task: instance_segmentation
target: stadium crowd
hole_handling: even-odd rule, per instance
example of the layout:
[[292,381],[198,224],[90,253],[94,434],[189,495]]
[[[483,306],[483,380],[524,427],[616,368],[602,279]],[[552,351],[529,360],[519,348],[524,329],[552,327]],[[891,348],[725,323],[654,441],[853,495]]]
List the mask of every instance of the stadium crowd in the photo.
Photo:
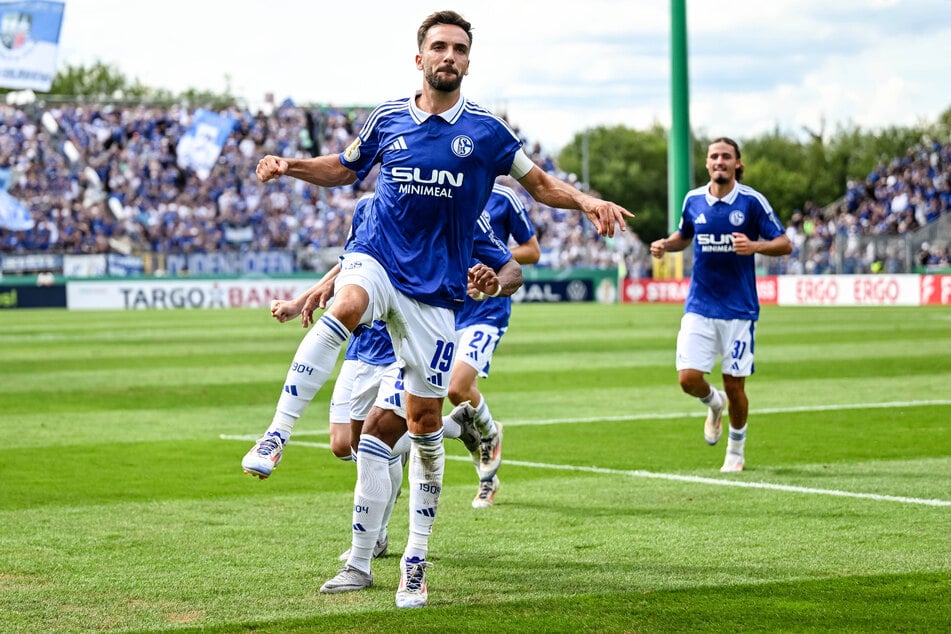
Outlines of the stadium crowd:
[[[808,202],[802,210],[795,210],[787,224],[787,232],[794,245],[793,255],[776,263],[788,273],[825,273],[898,272],[901,257],[896,242],[886,242],[880,249],[874,242],[860,240],[869,236],[902,236],[939,219],[942,214],[951,212],[951,144],[928,140],[911,148],[902,156],[887,162],[883,161],[863,180],[848,181],[843,198],[824,209]],[[949,266],[948,243],[943,241],[933,244],[925,242],[915,258],[915,265],[925,268]],[[840,270],[834,270],[837,237],[844,250]]]
[[[343,150],[354,138],[369,111],[364,109],[306,108],[285,102],[267,113],[233,109],[226,113],[238,121],[223,147],[214,169],[204,180],[192,169],[178,165],[177,143],[192,124],[194,112],[179,106],[64,105],[47,107],[41,112],[0,104],[0,166],[12,196],[25,204],[36,224],[25,232],[0,229],[0,253],[42,252],[77,254],[119,252],[204,253],[227,250],[311,250],[343,247],[356,201],[364,192],[372,190],[374,174],[352,186],[326,190],[288,179],[261,184],[253,172],[258,160],[265,154],[310,156]],[[541,265],[556,267],[603,267],[615,265],[616,244],[604,242],[578,214],[544,207],[522,192],[540,239],[544,255]],[[533,159],[547,170],[556,170],[554,161],[536,144],[525,143]],[[509,185],[522,190],[514,180]]]
[[[291,249],[299,252],[339,248],[344,244],[356,200],[373,186],[373,175],[349,187],[322,190],[290,179],[261,184],[253,173],[258,159],[265,154],[305,156],[340,151],[354,138],[369,111],[361,108],[302,107],[286,102],[263,111],[231,109],[228,114],[238,121],[210,175],[202,180],[194,170],[178,165],[177,143],[192,124],[195,111],[181,106],[95,105],[0,106],[0,186],[26,205],[36,224],[31,230],[17,231],[0,228],[0,253],[205,253],[223,251]],[[794,253],[769,264],[771,273],[851,273],[875,270],[876,262],[887,272],[901,254],[868,249],[860,237],[902,235],[929,223],[951,210],[951,143],[928,142],[909,149],[906,155],[881,164],[863,181],[849,182],[842,200],[824,209],[810,203],[792,214],[787,226]],[[614,267],[623,257],[631,276],[649,275],[649,255],[634,231],[604,240],[579,215],[540,205],[521,192],[542,248],[541,267]],[[920,266],[947,266],[949,245],[937,242],[915,257]],[[537,143],[524,145],[538,165],[571,181]],[[846,245],[844,258],[835,258],[836,243]],[[506,184],[520,191],[515,181]]]

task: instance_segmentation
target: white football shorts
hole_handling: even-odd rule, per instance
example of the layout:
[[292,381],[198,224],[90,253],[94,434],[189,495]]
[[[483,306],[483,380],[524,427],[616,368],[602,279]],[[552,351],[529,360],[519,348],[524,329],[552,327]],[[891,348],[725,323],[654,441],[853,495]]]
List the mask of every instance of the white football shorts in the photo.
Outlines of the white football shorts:
[[387,322],[396,355],[404,364],[404,385],[407,392],[419,397],[440,398],[447,396],[450,374],[456,349],[456,337],[453,310],[420,303],[394,288],[381,264],[369,255],[358,253],[347,253],[342,258],[341,271],[335,282],[335,293],[348,284],[358,285],[368,293],[370,303],[360,323],[369,324],[376,318]]
[[377,394],[383,375],[392,368],[396,368],[398,364],[382,365],[373,365],[357,360],[344,360],[335,382],[330,404],[330,416],[329,420],[331,424],[349,424],[351,420],[361,421],[365,420],[376,399]]
[[694,369],[707,373],[712,371],[717,357],[721,356],[721,369],[723,374],[738,377],[750,376],[754,371],[754,357],[753,353],[755,322],[751,320],[728,320],[707,318],[693,313],[685,313],[682,318],[680,330],[677,337],[676,358],[676,370]]
[[490,364],[494,351],[505,331],[494,326],[483,324],[474,324],[457,331],[457,361],[464,362],[472,367],[478,372],[478,376],[482,378],[488,377]]
[[401,369],[397,363],[387,367],[387,371],[382,375],[379,388],[376,399],[374,404],[382,409],[394,411],[399,416],[405,420],[406,419],[404,385]]

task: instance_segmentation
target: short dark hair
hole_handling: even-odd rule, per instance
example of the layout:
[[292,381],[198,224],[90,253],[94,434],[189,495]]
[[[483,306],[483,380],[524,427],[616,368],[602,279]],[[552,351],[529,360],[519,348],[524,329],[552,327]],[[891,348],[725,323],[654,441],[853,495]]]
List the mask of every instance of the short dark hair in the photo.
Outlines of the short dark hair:
[[[738,143],[734,140],[728,137],[720,137],[710,142],[710,146],[717,143],[725,143],[733,147],[735,151],[737,160],[741,159],[741,152]],[[737,167],[736,172],[736,180],[740,183],[742,179],[744,168],[742,165]]]
[[422,23],[418,29],[417,36],[418,49],[421,53],[423,43],[429,30],[434,26],[441,24],[454,25],[463,29],[469,38],[470,48],[472,43],[472,27],[470,23],[458,13],[454,11],[437,11],[428,16]]

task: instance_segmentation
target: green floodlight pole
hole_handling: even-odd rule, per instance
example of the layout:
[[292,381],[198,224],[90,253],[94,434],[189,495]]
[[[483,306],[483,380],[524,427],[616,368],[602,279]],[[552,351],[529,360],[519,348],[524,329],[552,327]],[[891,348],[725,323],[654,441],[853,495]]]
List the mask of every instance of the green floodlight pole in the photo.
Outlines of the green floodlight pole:
[[668,235],[677,229],[679,225],[684,196],[692,187],[692,160],[693,156],[689,117],[689,90],[686,13],[686,0],[670,0],[671,16],[671,83],[672,123],[668,143]]

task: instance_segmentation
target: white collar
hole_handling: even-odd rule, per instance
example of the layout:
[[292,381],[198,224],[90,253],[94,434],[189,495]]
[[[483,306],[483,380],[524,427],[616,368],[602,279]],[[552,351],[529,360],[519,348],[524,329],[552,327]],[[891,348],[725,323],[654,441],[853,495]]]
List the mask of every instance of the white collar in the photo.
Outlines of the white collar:
[[721,198],[717,198],[710,193],[712,182],[708,183],[708,184],[704,191],[707,204],[711,206],[718,202],[723,202],[727,204],[733,204],[737,197],[739,192],[739,182],[735,180],[733,189],[725,196]]
[[417,93],[409,100],[410,113],[416,123],[421,124],[432,116],[437,116],[442,118],[448,123],[452,124],[458,119],[464,108],[466,100],[462,95],[451,108],[441,113],[435,115],[423,111],[416,106],[416,97],[421,93]]

